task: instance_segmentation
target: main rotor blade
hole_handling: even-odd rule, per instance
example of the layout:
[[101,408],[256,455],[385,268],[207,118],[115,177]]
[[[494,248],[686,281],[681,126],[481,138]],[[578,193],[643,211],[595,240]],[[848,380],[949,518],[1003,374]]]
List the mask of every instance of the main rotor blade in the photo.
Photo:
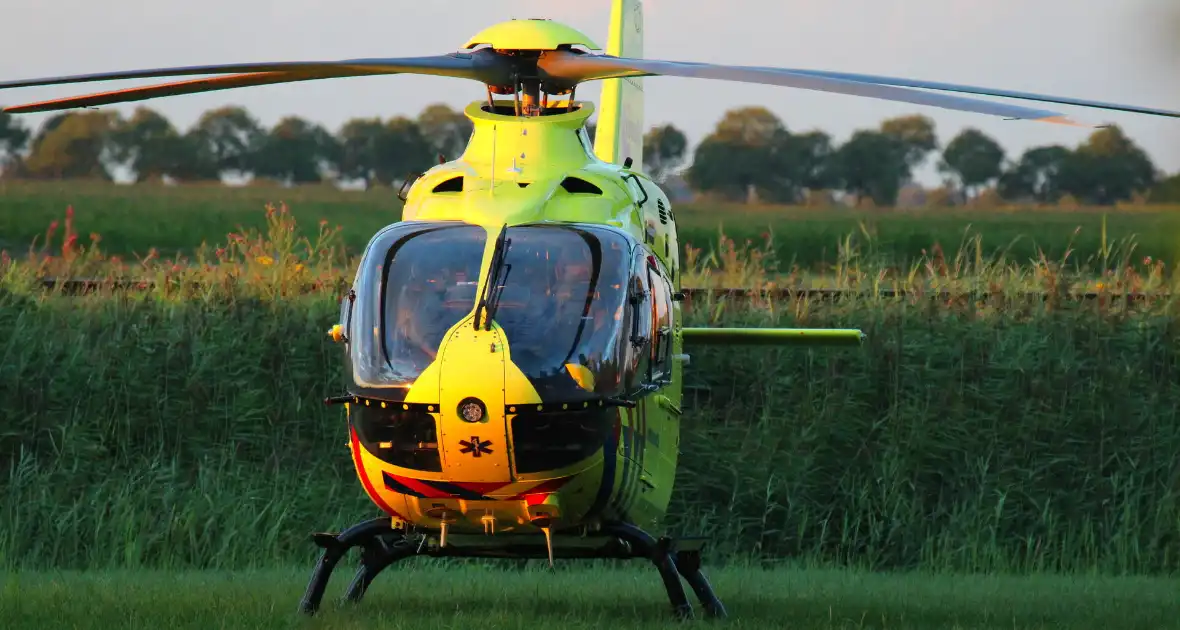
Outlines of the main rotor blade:
[[91,94],[7,107],[0,110],[6,113],[27,113],[52,111],[136,101],[169,96],[209,92],[229,89],[322,79],[383,74],[379,72],[354,71],[350,72],[338,71],[334,72],[272,72],[239,74],[217,77],[188,80]]
[[249,63],[191,66],[99,73],[0,82],[0,89],[8,89],[101,81],[193,75],[255,73],[266,72],[308,72],[315,73],[363,70],[372,73],[410,73],[473,79],[482,79],[487,73],[505,69],[504,59],[492,51],[486,49],[475,52],[404,58],[374,58],[331,61]]
[[559,51],[541,56],[538,65],[539,71],[555,79],[582,81],[633,76],[673,76],[691,78],[700,78],[774,85],[932,106],[953,110],[988,114],[1014,119],[1024,119],[1080,126],[1089,126],[1070,120],[1059,112],[921,91],[876,83],[798,73],[783,69],[760,67],[736,66],[624,58],[601,55],[578,54]]
[[1093,108],[1171,117],[1180,117],[1180,112],[1146,107],[1038,94],[1034,93],[1003,90],[948,83],[871,75],[798,69],[784,69],[793,73],[896,86],[976,94],[1079,106]]

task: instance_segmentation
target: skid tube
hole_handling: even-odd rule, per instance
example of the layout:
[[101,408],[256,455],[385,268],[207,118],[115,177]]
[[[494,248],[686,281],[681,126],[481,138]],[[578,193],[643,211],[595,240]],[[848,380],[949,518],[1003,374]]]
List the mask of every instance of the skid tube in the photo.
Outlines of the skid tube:
[[[505,542],[491,537],[477,537],[485,543],[438,545],[438,539],[421,534],[412,535],[403,530],[392,528],[390,517],[382,517],[359,523],[338,534],[319,533],[311,535],[313,542],[323,550],[315,566],[300,605],[300,612],[313,616],[318,610],[328,582],[336,566],[348,551],[355,547],[361,548],[360,565],[344,596],[345,601],[353,603],[360,601],[377,575],[397,561],[416,556],[466,558],[540,559],[548,558],[548,548],[544,542]],[[667,537],[655,538],[637,526],[625,523],[606,523],[598,531],[586,534],[587,539],[605,539],[603,546],[582,548],[555,548],[553,557],[563,559],[648,559],[658,570],[675,615],[683,619],[692,618],[694,613],[680,578],[684,577],[709,618],[726,618],[726,610],[701,570],[701,553],[706,541],[702,538],[671,539]],[[570,537],[555,536],[556,541]]]

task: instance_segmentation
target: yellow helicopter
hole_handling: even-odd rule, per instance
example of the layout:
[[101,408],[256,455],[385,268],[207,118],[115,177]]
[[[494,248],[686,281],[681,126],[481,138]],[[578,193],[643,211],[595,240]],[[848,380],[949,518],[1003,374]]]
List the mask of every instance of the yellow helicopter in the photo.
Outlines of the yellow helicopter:
[[[415,556],[516,558],[647,558],[657,567],[676,615],[692,616],[682,577],[710,617],[725,617],[725,609],[701,571],[702,538],[670,538],[663,530],[678,462],[685,345],[717,344],[858,345],[864,337],[860,330],[695,328],[683,326],[680,259],[674,212],[667,196],[642,170],[643,77],[662,75],[772,84],[1054,123],[1077,124],[1058,113],[921,90],[972,93],[1179,117],[1178,112],[870,75],[643,59],[643,14],[640,0],[613,0],[606,53],[578,30],[547,20],[511,20],[472,36],[460,52],[426,57],[217,65],[95,74],[0,83],[0,89],[134,78],[226,74],[5,108],[10,113],[49,111],[251,86],[354,76],[411,73],[463,78],[485,84],[488,97],[465,107],[474,129],[463,156],[432,167],[403,187],[403,217],[371,237],[329,337],[344,347],[347,394],[325,400],[346,407],[352,459],[360,484],[383,515],[336,534],[313,534],[322,552],[299,608],[309,614],[317,611],[332,571],[350,548],[361,547],[360,566],[344,598],[357,602],[380,572],[397,560]],[[578,84],[605,80],[595,145],[584,128],[596,107],[574,97]]]

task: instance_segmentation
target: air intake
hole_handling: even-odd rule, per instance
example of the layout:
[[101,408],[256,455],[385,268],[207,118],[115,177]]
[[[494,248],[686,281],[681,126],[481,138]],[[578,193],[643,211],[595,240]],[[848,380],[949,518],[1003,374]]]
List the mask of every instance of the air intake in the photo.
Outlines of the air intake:
[[602,191],[599,187],[585,180],[574,177],[567,177],[562,181],[561,186],[563,189],[572,194],[584,194],[601,195]]
[[447,180],[440,183],[433,188],[432,192],[436,193],[449,192],[463,192],[464,176],[459,176]]

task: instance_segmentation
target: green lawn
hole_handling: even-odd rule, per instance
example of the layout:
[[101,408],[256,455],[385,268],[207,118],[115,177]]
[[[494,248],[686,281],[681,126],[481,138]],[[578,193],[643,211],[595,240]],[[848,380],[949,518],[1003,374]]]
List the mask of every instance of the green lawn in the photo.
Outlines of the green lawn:
[[[319,614],[311,621],[295,612],[310,569],[228,573],[104,572],[8,574],[0,592],[0,625],[7,629],[57,628],[367,628],[428,630],[446,628],[510,629],[649,628],[676,627],[655,570],[639,566],[623,570],[572,568],[550,573],[540,566],[524,572],[477,567],[444,568],[409,565],[380,577],[358,608],[340,608],[335,602],[351,575],[338,571]],[[828,628],[997,629],[1053,628],[1119,630],[1180,628],[1180,579],[889,575],[820,570],[758,570],[733,568],[713,571],[709,575],[731,615],[726,627],[814,629]]]

